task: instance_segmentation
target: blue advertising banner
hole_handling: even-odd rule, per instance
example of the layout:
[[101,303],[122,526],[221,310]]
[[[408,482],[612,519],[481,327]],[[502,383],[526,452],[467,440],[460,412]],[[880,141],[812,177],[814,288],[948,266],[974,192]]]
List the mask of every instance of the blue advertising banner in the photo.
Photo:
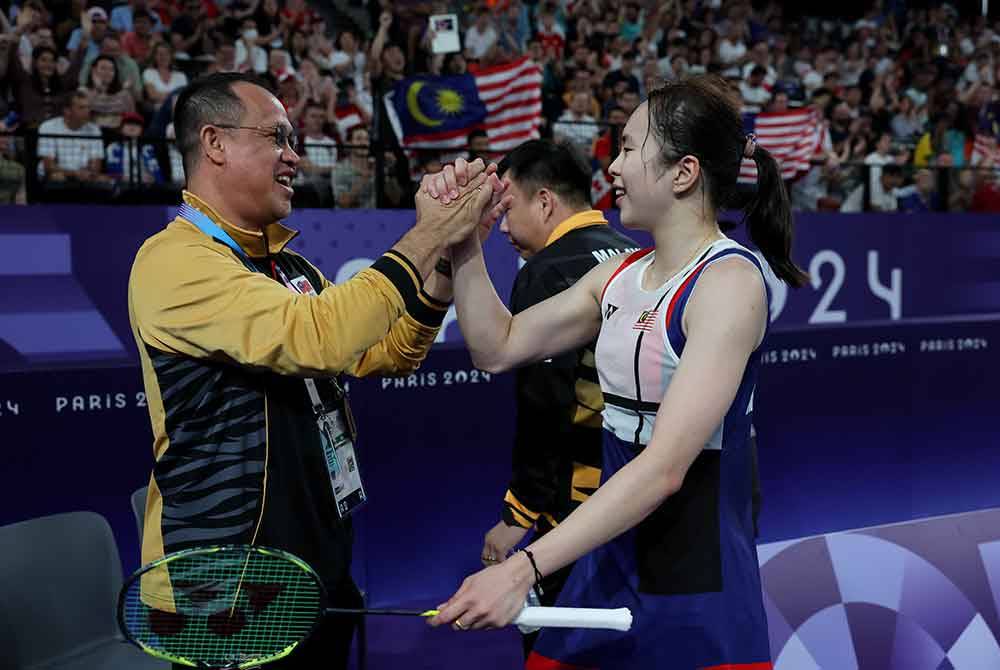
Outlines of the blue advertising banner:
[[[142,241],[160,229],[175,215],[175,207],[9,206],[0,208],[0,346],[0,371],[47,367],[74,367],[135,362],[135,350],[128,324],[125,293],[132,260]],[[772,320],[777,331],[834,325],[999,313],[1000,229],[990,217],[974,215],[895,216],[799,214],[794,257],[812,276],[812,285],[796,291],[772,280]],[[343,281],[368,265],[404,234],[414,222],[413,211],[307,210],[295,212],[286,223],[301,233],[290,246],[310,259],[333,281]],[[500,296],[507,299],[519,261],[498,230],[486,242],[487,263]],[[444,342],[462,342],[452,309],[446,321]],[[641,245],[650,243],[645,233],[631,233]],[[737,227],[732,236],[743,240],[746,231]]]

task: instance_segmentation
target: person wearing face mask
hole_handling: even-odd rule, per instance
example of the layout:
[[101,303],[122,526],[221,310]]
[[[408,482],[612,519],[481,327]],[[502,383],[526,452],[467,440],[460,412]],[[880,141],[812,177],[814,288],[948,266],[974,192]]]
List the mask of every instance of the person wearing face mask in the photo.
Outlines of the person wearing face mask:
[[[540,537],[563,521],[599,484],[601,468],[601,412],[604,405],[594,366],[594,341],[564,354],[519,369],[515,380],[516,424],[512,461],[513,471],[502,505],[501,519],[486,535],[480,559],[487,565],[504,561],[514,547],[533,529],[535,537]],[[601,213],[591,208],[591,174],[581,156],[570,146],[534,139],[517,147],[500,163],[498,171],[513,198],[499,227],[525,263],[516,276],[510,299],[512,313],[519,313],[568,288],[605,258],[638,249],[635,242],[611,228]],[[540,586],[540,603],[553,606],[570,570],[569,566],[551,574]],[[526,655],[530,651],[537,633],[527,633],[523,639]]]
[[[773,668],[753,528],[753,454],[751,437],[755,391],[768,324],[770,294],[764,264],[791,287],[803,286],[809,278],[791,259],[793,218],[776,159],[744,131],[738,102],[725,80],[711,75],[694,77],[653,91],[630,117],[623,132],[621,152],[610,167],[623,226],[649,232],[656,246],[603,262],[562,293],[512,316],[497,296],[486,271],[480,241],[473,236],[451,248],[458,319],[475,366],[495,373],[560,354],[597,337],[596,368],[605,400],[601,486],[553,530],[504,561],[467,578],[429,623],[461,630],[506,627],[521,610],[531,586],[576,560],[556,605],[630,609],[634,615],[630,631],[544,628],[526,665],[529,670],[599,668],[603,670],[740,668],[766,670]],[[717,215],[733,200],[742,159],[753,159],[758,173],[756,194],[745,207],[748,232],[765,261],[721,232]],[[498,217],[513,198],[506,193],[491,214]],[[437,175],[426,188],[436,191]]]
[[237,69],[242,72],[253,72],[257,74],[264,74],[268,68],[268,54],[259,44],[259,38],[256,21],[249,17],[243,21],[241,33],[235,44],[236,50],[235,60]]
[[[476,187],[447,202],[418,198],[416,224],[388,251],[349,280],[334,286],[317,268],[287,247],[297,233],[279,223],[291,214],[294,181],[300,162],[294,130],[280,101],[255,77],[237,73],[218,73],[194,81],[178,96],[174,119],[187,184],[177,218],[142,244],[135,258],[128,286],[129,317],[139,354],[153,432],[154,464],[145,511],[142,563],[185,548],[217,544],[255,544],[289,551],[313,567],[323,581],[331,607],[359,607],[362,599],[350,575],[353,510],[367,498],[363,484],[364,460],[340,375],[409,374],[420,365],[438,333],[452,293],[446,269],[435,270],[442,249],[470,234],[480,220],[466,213],[484,209],[499,186],[495,176],[480,174]],[[269,666],[279,670],[346,669],[355,618],[333,615],[287,657]]]

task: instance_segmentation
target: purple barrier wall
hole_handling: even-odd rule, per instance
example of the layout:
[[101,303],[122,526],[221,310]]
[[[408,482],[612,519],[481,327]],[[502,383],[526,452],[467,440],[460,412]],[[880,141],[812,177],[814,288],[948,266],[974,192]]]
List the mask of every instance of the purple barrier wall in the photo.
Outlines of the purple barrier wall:
[[[35,207],[0,207],[0,334],[0,370],[118,364],[136,360],[124,299],[130,263],[141,241],[164,226],[175,210],[169,207],[139,207],[39,206]],[[813,285],[795,292],[774,281],[772,314],[776,330],[918,318],[1000,313],[1000,292],[996,288],[995,267],[1000,255],[1000,228],[991,217],[975,215],[895,216],[799,215],[794,258],[813,275]],[[294,213],[287,224],[302,232],[291,247],[309,257],[331,280],[343,280],[368,264],[397,240],[413,224],[413,211],[330,211],[308,210]],[[486,246],[489,267],[501,296],[507,298],[518,262],[500,232],[493,233]],[[451,313],[446,330],[447,342],[462,341]],[[648,236],[635,234],[640,243],[648,243]]]

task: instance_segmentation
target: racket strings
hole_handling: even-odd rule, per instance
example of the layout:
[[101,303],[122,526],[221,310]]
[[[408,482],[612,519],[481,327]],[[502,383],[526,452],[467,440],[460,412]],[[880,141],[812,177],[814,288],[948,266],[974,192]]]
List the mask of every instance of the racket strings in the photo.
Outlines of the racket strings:
[[127,632],[143,646],[174,660],[182,659],[215,667],[277,658],[287,653],[310,633],[320,612],[321,592],[315,576],[284,556],[252,548],[235,548],[231,550],[182,555],[166,564],[133,580],[125,594],[122,616]]

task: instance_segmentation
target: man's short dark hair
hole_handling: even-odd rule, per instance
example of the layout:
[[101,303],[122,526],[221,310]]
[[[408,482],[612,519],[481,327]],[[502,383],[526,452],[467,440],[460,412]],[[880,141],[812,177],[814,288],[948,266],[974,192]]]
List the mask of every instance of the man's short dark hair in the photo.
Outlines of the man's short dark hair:
[[473,140],[481,137],[488,138],[488,135],[486,131],[480,128],[476,128],[469,132],[467,136],[467,144],[471,144]]
[[71,109],[74,103],[79,100],[89,102],[90,100],[90,95],[84,90],[80,89],[76,89],[64,97],[63,102],[63,109],[66,110]]
[[32,60],[34,61],[41,57],[42,55],[47,53],[51,55],[54,59],[58,59],[58,54],[56,50],[48,46],[44,45],[40,45],[33,48],[32,53]]
[[[370,132],[367,126],[363,124],[356,124],[348,129],[346,132],[346,138],[350,144],[358,131]],[[362,145],[356,145],[355,144],[356,148],[361,148]],[[366,147],[368,145],[364,145]]]
[[555,192],[569,207],[590,207],[592,174],[582,155],[568,144],[555,143],[549,140],[531,140],[522,144],[507,154],[498,167],[498,174],[502,177],[509,171],[511,180],[518,182],[520,189],[532,194],[543,187]]
[[243,103],[233,89],[234,84],[242,82],[258,86],[271,92],[270,86],[254,74],[226,72],[213,74],[197,79],[182,89],[178,96],[173,115],[175,135],[178,147],[182,157],[185,173],[189,174],[197,162],[200,142],[200,131],[206,124],[240,126],[245,109]]

